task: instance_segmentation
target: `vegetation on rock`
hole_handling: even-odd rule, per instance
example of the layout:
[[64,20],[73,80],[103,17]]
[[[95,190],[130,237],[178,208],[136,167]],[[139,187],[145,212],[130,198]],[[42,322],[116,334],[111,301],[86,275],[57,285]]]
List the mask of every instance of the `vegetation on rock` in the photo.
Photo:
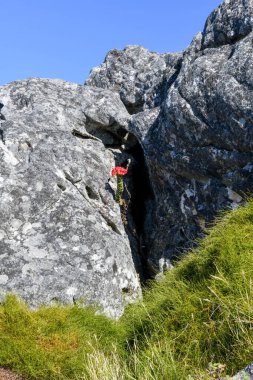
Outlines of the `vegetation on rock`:
[[115,199],[117,203],[121,203],[122,199],[121,200],[124,189],[124,185],[122,176],[127,174],[128,170],[123,167],[115,167],[114,169],[113,167],[111,174],[112,176],[116,175],[117,177],[117,188],[115,196]]

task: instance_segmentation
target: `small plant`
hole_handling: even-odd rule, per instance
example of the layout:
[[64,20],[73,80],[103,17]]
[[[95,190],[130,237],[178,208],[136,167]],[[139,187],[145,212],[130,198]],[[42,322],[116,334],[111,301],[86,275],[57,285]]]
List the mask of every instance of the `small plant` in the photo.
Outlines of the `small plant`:
[[122,197],[121,199],[124,189],[123,179],[122,177],[128,173],[128,170],[122,167],[116,166],[118,167],[113,168],[111,174],[113,176],[117,175],[117,188],[116,192],[115,197],[116,202],[120,204],[122,203]]
[[225,364],[217,363],[209,363],[209,365],[208,372],[211,377],[211,378],[216,379],[225,379],[224,375],[225,375],[226,370],[226,366]]

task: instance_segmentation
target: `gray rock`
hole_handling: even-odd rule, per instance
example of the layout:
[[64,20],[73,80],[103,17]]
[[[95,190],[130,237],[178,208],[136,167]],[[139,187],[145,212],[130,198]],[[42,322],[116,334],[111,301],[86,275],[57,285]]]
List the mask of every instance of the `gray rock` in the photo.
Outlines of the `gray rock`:
[[253,0],[225,0],[218,8],[214,10],[208,18],[204,29],[203,48],[212,47],[216,47],[227,44],[231,44],[235,42],[244,37],[252,31],[253,21]]
[[[155,264],[162,258],[169,259],[177,254],[182,249],[190,245],[196,236],[200,236],[204,228],[212,221],[219,210],[237,207],[243,200],[244,194],[253,194],[253,155],[252,150],[253,138],[252,131],[253,113],[252,78],[253,74],[252,55],[252,33],[233,44],[210,49],[201,50],[201,34],[197,35],[192,44],[185,52],[181,69],[177,78],[169,89],[157,121],[149,130],[145,153],[147,157],[152,183],[156,197],[156,203],[154,217],[155,226],[150,244],[150,258]],[[235,16],[235,24],[238,16],[231,7],[231,14]],[[226,4],[220,7],[221,12]]]
[[253,380],[253,363],[250,364],[250,365],[245,368],[245,369],[241,371],[232,378],[234,380]]
[[136,113],[157,105],[161,101],[160,96],[164,85],[165,79],[169,80],[175,73],[181,60],[181,54],[160,54],[151,52],[143,47],[134,46],[127,46],[123,51],[115,49],[109,52],[106,57],[105,62],[101,65],[93,69],[86,83],[87,85],[110,89],[120,94],[121,99],[131,114]]
[[[117,51],[109,54],[105,64],[93,71],[87,83],[100,87],[110,88],[119,93],[125,104],[138,105],[137,97],[142,98],[126,129],[138,139],[145,157],[145,162],[153,197],[146,200],[145,217],[141,238],[146,248],[146,254],[151,267],[162,270],[170,267],[170,260],[178,256],[200,236],[220,210],[234,208],[243,202],[244,194],[253,194],[253,134],[252,130],[253,118],[253,101],[252,28],[253,4],[252,0],[226,0],[208,18],[203,33],[198,33],[184,53],[173,56],[174,62],[166,60],[171,55],[156,55],[155,59],[157,71],[148,62],[149,53],[141,48],[129,47],[122,52]],[[144,84],[132,78],[138,77],[138,72],[151,77],[152,81],[146,80]],[[156,75],[152,76],[152,72],[159,72],[159,81]],[[147,104],[143,100],[146,96],[149,100]]]
[[150,260],[157,264],[161,257],[169,259],[177,254],[182,249],[188,246],[214,218],[219,210],[237,207],[242,202],[244,194],[253,194],[253,179],[252,172],[253,158],[252,147],[253,141],[252,128],[253,116],[252,77],[253,73],[252,58],[252,34],[250,34],[232,46],[228,45],[220,48],[200,50],[192,54],[192,49],[186,50],[181,70],[176,80],[169,89],[157,120],[146,135],[144,145],[153,188],[156,196],[156,203],[153,220],[155,225],[150,243]]
[[0,293],[2,298],[7,291],[16,293],[33,306],[52,302],[71,303],[83,299],[85,303],[97,305],[107,315],[117,318],[121,315],[125,304],[139,297],[141,293],[139,282],[134,266],[128,239],[122,222],[119,206],[114,202],[115,178],[109,180],[111,170],[115,165],[115,156],[108,146],[119,143],[118,133],[126,124],[129,116],[118,95],[109,91],[68,83],[59,80],[33,79],[15,82],[0,88],[0,101],[2,108],[0,151],[1,162],[0,171],[0,263]]
[[[107,314],[117,317],[123,312],[124,304],[139,297],[140,289],[136,270],[144,277],[154,270],[162,272],[172,266],[171,262],[186,250],[214,219],[220,210],[234,208],[244,202],[244,195],[253,193],[253,126],[252,0],[227,0],[209,16],[203,33],[198,33],[183,54],[157,54],[138,46],[129,46],[122,51],[114,50],[108,53],[104,64],[92,70],[85,87],[59,81],[35,79],[13,83],[0,88],[0,154],[3,163],[0,168],[1,197],[0,202],[0,252],[1,258],[0,288],[3,294],[8,290],[15,291],[34,306],[54,300],[69,302],[84,296],[86,302],[100,305]],[[114,200],[116,179],[108,180],[112,166],[129,164],[129,174],[125,179],[124,203],[120,209]]]

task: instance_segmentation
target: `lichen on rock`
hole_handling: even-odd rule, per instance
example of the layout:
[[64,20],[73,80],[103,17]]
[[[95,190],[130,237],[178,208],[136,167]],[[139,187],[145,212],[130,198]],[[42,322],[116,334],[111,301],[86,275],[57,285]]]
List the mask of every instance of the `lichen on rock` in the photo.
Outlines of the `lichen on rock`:
[[[125,303],[137,299],[141,293],[137,272],[144,278],[171,267],[171,263],[193,245],[196,238],[201,236],[220,210],[234,208],[243,203],[245,194],[253,194],[253,103],[252,26],[253,0],[225,0],[208,18],[203,31],[197,34],[188,48],[183,53],[161,54],[151,52],[140,46],[127,46],[123,51],[115,49],[108,53],[103,64],[93,69],[84,86],[54,80],[33,78],[0,87],[0,187],[1,191],[0,206],[0,292],[2,296],[8,291],[14,291],[34,306],[54,300],[69,303],[84,297],[86,302],[99,305],[106,314],[117,317],[122,313]],[[115,201],[116,179],[110,179],[111,168],[130,162],[125,195],[127,207],[121,216],[119,205]]]

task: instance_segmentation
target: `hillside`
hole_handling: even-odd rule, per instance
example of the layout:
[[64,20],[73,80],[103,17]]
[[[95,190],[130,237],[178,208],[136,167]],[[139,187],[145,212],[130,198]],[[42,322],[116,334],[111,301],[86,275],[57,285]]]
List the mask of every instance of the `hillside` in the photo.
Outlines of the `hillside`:
[[41,308],[36,311],[31,311],[14,297],[10,295],[0,309],[0,365],[10,367],[17,372],[29,375],[33,379],[46,379],[129,380],[201,379],[218,378],[210,374],[224,370],[227,374],[233,374],[251,361],[253,353],[253,341],[252,328],[253,320],[252,285],[253,263],[253,203],[251,200],[247,205],[222,216],[216,225],[212,228],[194,251],[183,259],[158,282],[154,283],[145,291],[143,301],[128,307],[121,319],[117,322],[97,314],[91,309],[83,308],[78,305],[71,307],[58,306]]
[[[142,297],[141,285],[157,274],[162,274],[202,236],[219,211],[235,208],[244,203],[244,194],[253,195],[252,111],[253,107],[252,88],[252,24],[253,0],[231,0],[224,2],[208,16],[203,32],[197,34],[188,48],[184,52],[159,54],[140,46],[128,46],[123,50],[114,49],[108,53],[103,64],[93,69],[84,86],[57,79],[31,78],[0,86],[0,158],[3,163],[0,167],[0,250],[1,256],[0,279],[0,301],[11,290],[32,307],[57,303],[72,305],[84,298],[87,305],[97,305],[106,315],[118,319],[123,313],[126,305]],[[116,199],[117,179],[111,175],[113,168],[119,166],[129,171],[124,177],[124,191],[119,203]]]
[[[252,301],[253,241],[253,45],[253,0],[224,0],[208,17],[204,28],[183,52],[158,54],[136,44],[109,51],[101,65],[92,69],[86,82],[81,85],[57,79],[31,78],[16,81],[0,87],[0,367],[34,380],[199,380],[230,378],[253,360],[253,305]],[[253,380],[253,364],[245,370]],[[241,373],[233,379],[245,379]]]

